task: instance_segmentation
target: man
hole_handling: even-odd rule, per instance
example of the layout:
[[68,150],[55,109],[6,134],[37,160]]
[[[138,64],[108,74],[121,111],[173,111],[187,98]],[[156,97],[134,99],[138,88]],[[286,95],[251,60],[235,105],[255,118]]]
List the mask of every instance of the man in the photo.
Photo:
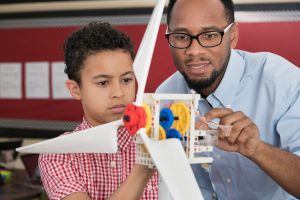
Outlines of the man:
[[197,164],[192,166],[199,185],[205,197],[210,198],[212,189],[209,184],[209,178],[213,184],[218,199],[267,199],[293,199],[300,196],[300,89],[300,69],[281,57],[270,53],[251,53],[234,49],[238,40],[238,27],[235,22],[233,2],[229,0],[170,0],[167,19],[168,28],[166,33],[174,63],[178,71],[161,84],[157,90],[158,93],[190,93],[191,89],[201,94],[204,100],[199,102],[199,108],[203,120],[209,121],[215,119],[219,119],[219,123],[225,125],[232,125],[231,135],[227,137],[220,135],[218,145],[214,150],[212,155],[214,160],[208,172]]

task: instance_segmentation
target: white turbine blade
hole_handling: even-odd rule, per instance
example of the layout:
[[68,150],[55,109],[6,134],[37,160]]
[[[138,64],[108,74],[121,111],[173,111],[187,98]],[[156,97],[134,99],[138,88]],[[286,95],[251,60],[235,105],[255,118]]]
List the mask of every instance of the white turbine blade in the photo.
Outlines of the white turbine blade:
[[59,136],[55,138],[22,147],[15,149],[19,152],[26,153],[117,153],[117,130],[122,124],[122,120],[118,120],[102,125],[96,126],[92,128],[87,129],[66,135]]
[[145,129],[140,129],[139,133],[149,152],[161,176],[171,195],[174,200],[180,200],[184,199],[193,200],[204,200],[195,178],[189,163],[185,155],[183,148],[178,139],[170,139],[157,141],[153,141],[149,139],[145,132]]
[[165,3],[165,0],[158,0],[154,9],[146,30],[145,32],[138,51],[135,59],[133,64],[133,68],[135,73],[138,84],[138,88],[137,92],[136,101],[137,104],[141,104],[143,100],[143,96],[146,83],[153,53],[156,40],[162,16]]

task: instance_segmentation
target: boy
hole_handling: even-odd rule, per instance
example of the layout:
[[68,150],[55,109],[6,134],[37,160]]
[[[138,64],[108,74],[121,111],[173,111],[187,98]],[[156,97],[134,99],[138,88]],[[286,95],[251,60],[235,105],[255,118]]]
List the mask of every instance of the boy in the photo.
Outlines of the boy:
[[[78,131],[113,121],[121,118],[127,105],[133,102],[135,97],[135,78],[132,66],[134,57],[133,46],[128,36],[120,31],[114,29],[107,23],[99,23],[93,22],[72,34],[66,41],[64,48],[66,66],[65,71],[69,79],[66,83],[67,87],[74,98],[81,101],[84,113],[83,121],[74,131]],[[128,133],[125,128],[118,129],[118,152],[115,154],[84,153],[64,154],[42,154],[39,159],[39,165],[43,184],[50,199],[75,199],[86,200],[91,199],[95,200],[108,199],[158,199],[158,190],[157,173],[155,173],[147,167],[135,164],[136,148],[132,138]],[[153,176],[149,183],[148,181]]]

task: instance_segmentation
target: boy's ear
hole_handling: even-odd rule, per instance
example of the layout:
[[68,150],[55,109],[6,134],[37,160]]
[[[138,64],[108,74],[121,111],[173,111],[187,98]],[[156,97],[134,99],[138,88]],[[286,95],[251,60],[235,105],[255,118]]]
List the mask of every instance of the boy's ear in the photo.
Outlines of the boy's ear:
[[76,99],[76,100],[80,100],[81,98],[81,94],[79,85],[73,80],[68,79],[66,82],[66,86],[68,89],[72,97]]

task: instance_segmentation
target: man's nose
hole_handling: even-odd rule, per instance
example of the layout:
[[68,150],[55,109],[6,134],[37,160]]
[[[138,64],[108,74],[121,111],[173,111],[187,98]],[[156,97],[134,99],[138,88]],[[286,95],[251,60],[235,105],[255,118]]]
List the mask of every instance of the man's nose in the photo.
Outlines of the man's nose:
[[200,54],[204,54],[206,50],[206,48],[200,45],[198,41],[196,40],[198,39],[193,38],[191,44],[186,50],[186,54],[196,56]]

